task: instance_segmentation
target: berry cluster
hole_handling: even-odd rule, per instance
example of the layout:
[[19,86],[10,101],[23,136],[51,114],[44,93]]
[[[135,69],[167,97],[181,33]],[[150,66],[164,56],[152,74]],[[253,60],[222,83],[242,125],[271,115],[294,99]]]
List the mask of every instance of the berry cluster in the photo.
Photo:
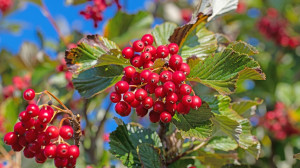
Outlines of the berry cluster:
[[290,121],[287,114],[286,113],[286,109],[283,103],[276,103],[275,108],[273,111],[268,111],[262,119],[261,117],[261,124],[271,132],[273,132],[272,133],[276,139],[282,140],[289,136],[296,134],[299,134],[299,130],[295,128],[291,122]]
[[[107,3],[107,0],[90,0],[88,1],[93,1],[93,5],[88,5],[84,11],[80,11],[80,14],[84,16],[86,20],[87,19],[92,19],[94,22],[94,27],[97,28],[98,26],[98,22],[103,20],[103,13],[106,9],[108,7],[113,5],[113,3]],[[120,6],[119,0],[114,0],[119,10],[120,8],[121,10],[121,4]]]
[[65,59],[61,59],[60,64],[56,67],[56,71],[59,72],[63,72],[65,74],[65,78],[67,82],[66,88],[69,90],[73,90],[74,88],[74,86],[72,80],[72,72],[68,71],[67,65]]
[[13,96],[15,91],[16,92],[21,91],[29,87],[30,87],[31,83],[31,76],[27,75],[23,76],[25,77],[18,76],[14,76],[12,80],[13,85],[8,85],[3,88],[3,94],[4,98],[8,98]]
[[[19,151],[23,150],[23,153],[26,158],[31,158],[35,157],[35,161],[38,163],[43,163],[48,159],[54,159],[54,163],[56,167],[64,167],[71,168],[75,167],[77,157],[79,156],[79,150],[78,146],[74,145],[70,145],[64,141],[72,138],[74,133],[73,128],[68,125],[63,125],[59,128],[52,125],[47,126],[52,120],[55,116],[56,113],[53,108],[49,105],[42,105],[41,109],[37,104],[30,104],[25,108],[27,109],[19,114],[19,119],[20,121],[15,124],[14,128],[14,132],[9,132],[4,136],[4,140],[5,144],[10,145],[14,151]],[[28,101],[32,101],[35,96],[35,91],[32,89],[27,89],[23,94],[24,99]]]
[[[127,47],[123,49],[122,54],[124,58],[129,59],[132,66],[128,66],[124,68],[124,75],[121,81],[117,82],[115,85],[115,92],[111,93],[110,98],[112,102],[117,103],[115,109],[118,114],[122,116],[128,116],[131,111],[131,107],[135,108],[138,116],[143,117],[150,111],[149,116],[151,122],[158,122],[159,120],[165,123],[169,123],[176,111],[180,114],[188,114],[191,108],[196,109],[200,107],[202,103],[200,97],[196,96],[193,91],[191,86],[185,83],[186,75],[190,74],[190,68],[188,64],[184,63],[181,56],[177,55],[178,49],[177,44],[173,43],[167,45],[161,45],[156,48],[152,45],[154,40],[152,34],[145,34],[141,39],[134,42],[133,43],[132,47]],[[157,59],[162,59],[167,62],[164,66],[153,69],[154,61]]]
[[300,45],[300,42],[299,37],[291,37],[288,33],[287,29],[288,27],[287,20],[281,18],[278,13],[276,9],[271,8],[267,10],[267,15],[261,18],[258,22],[258,27],[259,31],[269,39],[274,41],[277,44],[281,46],[286,47],[295,48]]
[[0,0],[0,11],[3,13],[7,12],[12,6],[13,4],[13,0]]

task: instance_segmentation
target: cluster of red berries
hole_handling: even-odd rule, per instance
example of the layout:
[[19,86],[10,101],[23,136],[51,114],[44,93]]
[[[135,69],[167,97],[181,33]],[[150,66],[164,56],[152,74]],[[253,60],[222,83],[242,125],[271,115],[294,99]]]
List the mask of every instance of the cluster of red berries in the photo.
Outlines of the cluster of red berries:
[[0,11],[3,13],[7,12],[12,6],[13,4],[13,0],[0,0]]
[[262,119],[261,117],[261,125],[262,125],[269,130],[273,134],[276,139],[282,140],[289,136],[297,134],[299,134],[300,132],[297,128],[294,127],[292,123],[291,123],[287,114],[285,113],[287,112],[285,107],[283,103],[278,102],[277,104],[276,102],[275,109],[272,111],[268,111]]
[[67,82],[66,88],[69,90],[73,90],[74,88],[74,86],[72,80],[72,72],[68,71],[67,65],[65,59],[61,59],[60,64],[56,67],[56,71],[59,72],[63,72],[65,74],[65,78]]
[[[106,8],[113,5],[113,3],[108,3],[107,0],[90,0],[88,1],[93,1],[93,5],[88,5],[84,11],[80,11],[80,14],[84,16],[86,20],[87,19],[92,19],[94,22],[94,27],[97,28],[98,26],[98,22],[103,20],[103,13]],[[121,9],[121,4],[120,6],[119,0],[114,0],[115,4],[117,5],[118,9]]]
[[[60,168],[64,167],[71,168],[75,167],[76,160],[80,153],[79,148],[75,145],[70,145],[65,142],[61,139],[68,140],[73,137],[74,132],[72,127],[68,125],[64,125],[59,128],[52,125],[47,126],[51,122],[55,115],[53,108],[49,105],[43,105],[41,109],[35,104],[29,104],[24,111],[19,114],[19,119],[20,121],[15,124],[14,128],[14,132],[9,132],[4,136],[4,140],[5,144],[10,145],[14,151],[19,151],[23,150],[23,153],[26,158],[31,158],[35,157],[35,161],[38,163],[43,163],[48,159],[54,159],[55,166]],[[27,89],[23,94],[24,99],[28,101],[32,101],[35,96],[35,91],[32,89]]]
[[3,95],[5,99],[11,97],[13,97],[15,90],[16,92],[21,91],[31,86],[31,77],[30,75],[26,75],[22,77],[20,76],[14,76],[12,80],[13,85],[8,85],[4,87],[2,91],[3,93]]
[[274,41],[277,44],[281,46],[286,47],[295,48],[300,45],[300,42],[299,37],[292,37],[288,34],[287,30],[288,26],[287,20],[281,18],[278,13],[276,9],[271,8],[267,10],[267,15],[261,18],[258,22],[258,27],[259,31],[269,39]]
[[[150,111],[149,116],[151,122],[158,122],[159,120],[165,123],[169,123],[176,111],[180,114],[188,114],[191,108],[196,109],[200,107],[202,103],[201,98],[195,95],[190,95],[193,91],[191,86],[185,83],[186,77],[190,72],[190,68],[188,64],[184,63],[181,56],[177,55],[178,49],[178,45],[174,43],[167,45],[161,45],[156,48],[152,45],[154,40],[152,34],[145,34],[141,39],[134,42],[133,43],[132,47],[127,47],[123,49],[122,54],[124,58],[129,59],[132,66],[128,66],[124,68],[124,75],[121,81],[117,82],[115,85],[115,92],[112,92],[109,99],[116,104],[115,109],[118,114],[122,116],[128,116],[131,111],[131,107],[135,108],[138,116],[143,117]],[[156,59],[168,59],[163,67],[159,67],[154,69],[152,67]]]

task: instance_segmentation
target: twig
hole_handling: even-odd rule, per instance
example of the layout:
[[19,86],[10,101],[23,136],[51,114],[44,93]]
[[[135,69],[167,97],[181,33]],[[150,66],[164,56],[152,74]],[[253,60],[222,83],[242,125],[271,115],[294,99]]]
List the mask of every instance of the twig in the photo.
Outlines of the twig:
[[95,136],[96,140],[101,134],[101,131],[103,128],[108,115],[110,109],[112,105],[112,104],[111,100],[108,106],[102,119],[99,125],[96,133]]

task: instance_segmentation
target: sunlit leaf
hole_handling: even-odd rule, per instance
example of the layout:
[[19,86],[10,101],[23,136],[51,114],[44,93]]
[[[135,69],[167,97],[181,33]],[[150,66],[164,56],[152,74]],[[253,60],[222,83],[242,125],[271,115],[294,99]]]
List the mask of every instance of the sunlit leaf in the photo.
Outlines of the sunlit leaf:
[[152,32],[152,34],[154,37],[155,42],[157,46],[161,45],[165,45],[170,43],[169,39],[171,35],[172,35],[174,31],[177,26],[177,25],[173,23],[166,22],[160,25],[155,26]]
[[219,137],[214,137],[211,139],[210,140],[206,146],[206,147],[211,148],[218,150],[227,151],[236,150],[234,149],[238,148],[238,143],[237,145],[236,141],[231,138],[227,136],[217,136]]
[[155,148],[153,145],[144,143],[139,145],[138,144],[137,151],[142,167],[145,168],[160,168],[162,167],[161,152],[159,148]]

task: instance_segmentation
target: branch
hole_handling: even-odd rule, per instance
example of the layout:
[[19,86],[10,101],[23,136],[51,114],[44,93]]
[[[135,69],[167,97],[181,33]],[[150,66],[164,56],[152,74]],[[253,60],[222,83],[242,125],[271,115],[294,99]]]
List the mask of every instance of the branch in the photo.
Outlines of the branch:
[[101,131],[104,126],[105,122],[107,118],[107,116],[112,105],[112,104],[111,100],[108,106],[102,119],[98,127],[97,131],[95,135],[95,139],[96,139],[101,135]]

